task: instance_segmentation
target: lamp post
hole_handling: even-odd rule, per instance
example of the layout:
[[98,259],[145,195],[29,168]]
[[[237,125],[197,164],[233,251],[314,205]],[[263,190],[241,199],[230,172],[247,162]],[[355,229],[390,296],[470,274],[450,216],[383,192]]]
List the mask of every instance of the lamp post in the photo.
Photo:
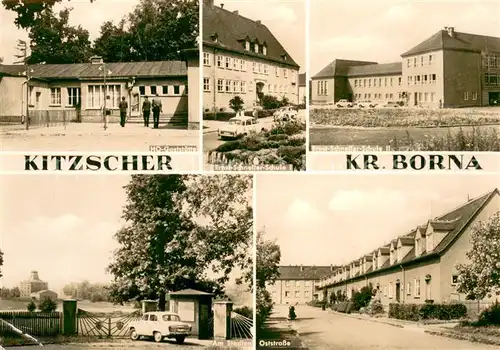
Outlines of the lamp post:
[[29,66],[27,64],[26,75],[27,78],[26,83],[26,118],[25,122],[26,126],[26,130],[30,129],[29,128],[30,121],[29,114],[29,103],[30,93],[29,82],[31,78]]
[[106,81],[107,75],[112,73],[111,71],[107,71],[105,62],[103,61],[102,65],[98,68],[103,72],[104,90],[104,96],[103,111],[104,124],[103,126],[105,131],[107,128],[107,96],[108,98],[107,91],[107,83]]

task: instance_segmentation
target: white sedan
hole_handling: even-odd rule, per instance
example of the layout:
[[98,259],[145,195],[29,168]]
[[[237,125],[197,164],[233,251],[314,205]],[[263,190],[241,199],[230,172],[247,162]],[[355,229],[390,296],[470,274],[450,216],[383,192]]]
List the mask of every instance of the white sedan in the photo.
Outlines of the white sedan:
[[358,101],[357,106],[360,108],[374,108],[378,105],[377,104],[369,100]]
[[141,337],[153,337],[156,342],[160,342],[165,338],[175,339],[178,344],[183,344],[186,337],[190,335],[191,331],[191,325],[187,323],[182,322],[179,315],[171,312],[148,312],[142,316],[141,320],[137,321],[131,322],[129,326],[130,338],[133,340],[137,340]]
[[349,101],[345,99],[340,99],[342,100],[337,101],[335,105],[336,107],[341,108],[349,108],[353,107],[353,106],[352,102],[349,102]]

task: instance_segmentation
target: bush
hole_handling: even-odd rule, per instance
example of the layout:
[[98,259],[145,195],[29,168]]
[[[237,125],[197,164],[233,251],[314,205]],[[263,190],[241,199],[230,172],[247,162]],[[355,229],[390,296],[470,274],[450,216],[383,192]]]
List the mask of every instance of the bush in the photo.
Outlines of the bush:
[[30,312],[34,312],[36,309],[36,305],[32,299],[28,304],[27,306],[27,310]]
[[432,304],[428,303],[420,305],[418,304],[402,304],[394,303],[389,305],[389,317],[398,319],[415,321],[431,319],[450,320],[459,319],[465,317],[467,313],[467,309],[465,305],[460,303],[444,304]]
[[256,329],[261,329],[271,314],[273,306],[272,298],[269,292],[264,288],[258,287],[256,291]]
[[261,100],[261,105],[262,105],[264,109],[276,109],[282,106],[280,102],[275,96],[269,95],[264,95]]
[[351,302],[344,301],[336,304],[332,304],[332,307],[331,305],[332,310],[343,313],[351,313],[351,312],[353,308],[353,303]]
[[482,312],[481,313],[479,317],[479,323],[483,325],[500,325],[500,303],[496,302],[493,305],[486,309]]
[[253,312],[252,308],[245,306],[244,307],[236,308],[233,311],[238,314],[245,317],[253,320]]
[[39,303],[38,308],[41,312],[45,312],[48,313],[53,312],[57,309],[57,305],[53,300],[49,298],[45,298],[44,300]]
[[306,303],[308,306],[317,307],[322,307],[326,305],[326,303],[325,301],[313,300],[311,301],[310,301]]
[[236,141],[229,141],[222,144],[218,146],[215,150],[215,151],[220,152],[229,152],[241,148],[240,141],[238,140],[234,140]]
[[370,313],[371,315],[382,314],[384,313],[384,308],[380,300],[373,300],[370,306]]
[[367,306],[371,300],[372,296],[373,289],[371,284],[367,286],[362,287],[360,291],[356,291],[353,296],[352,298],[353,306],[353,310],[357,311]]
[[286,140],[288,139],[288,135],[284,134],[272,134],[268,136],[268,140],[271,141],[279,141]]

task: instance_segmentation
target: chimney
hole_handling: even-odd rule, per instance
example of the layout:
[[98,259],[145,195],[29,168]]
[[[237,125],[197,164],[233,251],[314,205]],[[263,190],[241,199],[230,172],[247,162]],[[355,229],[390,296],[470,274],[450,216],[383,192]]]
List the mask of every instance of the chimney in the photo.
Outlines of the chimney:
[[224,8],[224,4],[222,2],[220,5],[221,10],[222,9]]
[[453,38],[455,36],[454,27],[445,27],[445,29],[447,32],[449,36]]
[[92,56],[90,59],[90,63],[93,64],[102,64],[103,62],[103,58],[100,56]]
[[239,11],[237,10],[233,11],[234,14],[239,15]]
[[213,7],[214,5],[214,0],[203,0],[203,4],[206,6]]
[[256,20],[255,22],[258,24],[262,24],[261,20]]

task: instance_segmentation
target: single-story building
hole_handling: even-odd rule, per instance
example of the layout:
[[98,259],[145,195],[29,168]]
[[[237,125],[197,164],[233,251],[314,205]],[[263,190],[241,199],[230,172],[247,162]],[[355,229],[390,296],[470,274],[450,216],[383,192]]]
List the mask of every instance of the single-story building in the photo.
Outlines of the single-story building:
[[37,292],[31,293],[31,297],[36,300],[41,301],[46,300],[44,299],[49,299],[53,301],[57,300],[58,296],[58,294],[50,290],[43,290]]

